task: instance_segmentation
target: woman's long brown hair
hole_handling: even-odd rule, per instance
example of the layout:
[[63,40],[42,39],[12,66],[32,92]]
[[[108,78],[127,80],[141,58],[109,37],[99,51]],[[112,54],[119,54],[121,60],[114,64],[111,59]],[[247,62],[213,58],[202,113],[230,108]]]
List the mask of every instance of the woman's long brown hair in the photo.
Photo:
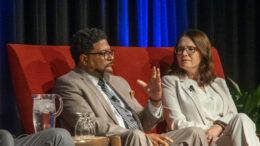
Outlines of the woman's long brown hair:
[[[185,32],[178,38],[176,46],[177,47],[182,37],[187,37],[191,39],[196,46],[197,48],[197,52],[198,50],[202,57],[200,64],[199,65],[199,69],[200,79],[197,81],[199,85],[207,85],[213,82],[216,77],[215,73],[214,72],[214,67],[213,63],[212,58],[211,44],[208,38],[205,33],[201,31],[196,29],[192,29]],[[180,77],[183,77],[186,73],[184,70],[179,67],[177,60],[176,53],[174,53],[174,60],[172,65],[170,69],[168,74],[172,74],[176,75]]]

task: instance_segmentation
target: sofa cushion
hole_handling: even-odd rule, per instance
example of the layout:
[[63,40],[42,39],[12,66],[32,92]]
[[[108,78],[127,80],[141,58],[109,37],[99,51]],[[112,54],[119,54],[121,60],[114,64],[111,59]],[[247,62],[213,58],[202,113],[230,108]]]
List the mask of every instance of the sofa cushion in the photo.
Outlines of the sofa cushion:
[[32,94],[37,94],[48,93],[52,88],[54,84],[55,78],[59,77],[67,72],[75,66],[70,54],[69,46],[38,46],[34,45],[12,44],[8,44],[8,57],[11,73],[13,86],[15,92],[16,100],[22,123],[24,127],[25,133],[33,133],[34,131],[32,121],[32,107],[33,105]]

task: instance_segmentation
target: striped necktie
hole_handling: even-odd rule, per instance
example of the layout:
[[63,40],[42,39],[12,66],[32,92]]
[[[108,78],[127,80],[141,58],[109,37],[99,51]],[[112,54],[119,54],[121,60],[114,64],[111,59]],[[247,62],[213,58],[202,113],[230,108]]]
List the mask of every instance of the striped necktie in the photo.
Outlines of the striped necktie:
[[139,127],[136,121],[132,115],[130,110],[127,109],[129,108],[123,108],[120,104],[120,103],[119,99],[117,99],[113,92],[109,91],[104,80],[103,79],[99,79],[98,85],[99,85],[104,93],[108,96],[111,103],[117,111],[120,114],[124,121],[128,129],[139,129]]

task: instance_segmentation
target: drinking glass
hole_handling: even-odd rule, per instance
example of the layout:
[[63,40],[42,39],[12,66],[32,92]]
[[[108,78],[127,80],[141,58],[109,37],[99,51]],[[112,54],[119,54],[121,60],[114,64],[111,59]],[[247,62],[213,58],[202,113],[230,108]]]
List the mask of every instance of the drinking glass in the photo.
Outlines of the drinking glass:
[[78,140],[86,140],[95,136],[95,123],[94,118],[90,117],[90,114],[88,113],[77,113],[78,117],[78,120],[75,126],[75,138]]

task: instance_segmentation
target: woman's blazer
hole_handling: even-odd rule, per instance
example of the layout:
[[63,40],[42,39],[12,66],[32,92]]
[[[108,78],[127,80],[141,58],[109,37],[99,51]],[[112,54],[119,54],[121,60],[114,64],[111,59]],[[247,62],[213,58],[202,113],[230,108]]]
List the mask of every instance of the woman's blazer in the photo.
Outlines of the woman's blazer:
[[[164,117],[167,123],[169,130],[173,130],[180,129],[186,127],[193,127],[191,126],[200,127],[203,129],[207,129],[212,126],[215,121],[210,122],[205,118],[205,114],[202,110],[201,106],[198,99],[199,98],[195,92],[195,88],[197,83],[188,78],[187,76],[180,78],[174,75],[167,75],[162,78],[162,88],[164,113]],[[228,88],[224,79],[217,77],[214,81],[210,86],[219,94],[223,101],[223,112],[217,120],[221,121],[227,124],[234,115],[238,113]]]

